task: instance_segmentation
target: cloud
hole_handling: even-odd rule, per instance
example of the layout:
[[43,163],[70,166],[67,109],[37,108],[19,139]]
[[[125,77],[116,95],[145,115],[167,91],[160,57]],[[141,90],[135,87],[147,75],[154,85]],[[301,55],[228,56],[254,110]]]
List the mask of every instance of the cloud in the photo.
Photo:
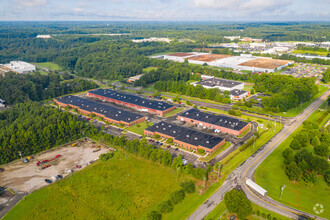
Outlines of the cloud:
[[37,7],[46,5],[47,1],[48,0],[15,0],[20,6],[31,7]]
[[275,10],[282,7],[286,6],[292,3],[292,0],[229,0],[194,0],[193,5],[193,7],[197,8],[206,9],[219,9],[237,11],[253,12],[267,10]]

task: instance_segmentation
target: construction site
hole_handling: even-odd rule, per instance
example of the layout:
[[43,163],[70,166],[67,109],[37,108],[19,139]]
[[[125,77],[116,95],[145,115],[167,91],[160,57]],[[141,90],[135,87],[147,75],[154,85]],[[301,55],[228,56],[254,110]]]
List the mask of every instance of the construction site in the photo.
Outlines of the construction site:
[[[58,181],[74,172],[78,171],[93,163],[98,160],[99,156],[112,150],[107,147],[94,142],[86,138],[76,141],[29,157],[21,160],[17,160],[13,162],[3,166],[4,172],[0,173],[0,186],[10,189],[13,193],[20,192],[30,193],[43,187],[51,183]],[[7,201],[0,201],[0,203]]]

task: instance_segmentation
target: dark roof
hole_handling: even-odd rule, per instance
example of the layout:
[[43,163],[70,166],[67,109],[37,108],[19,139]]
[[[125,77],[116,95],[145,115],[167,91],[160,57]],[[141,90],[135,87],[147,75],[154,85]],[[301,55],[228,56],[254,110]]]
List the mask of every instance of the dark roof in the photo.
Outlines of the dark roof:
[[117,121],[121,121],[129,123],[144,117],[144,116],[128,111],[127,111],[111,106],[96,102],[76,96],[66,96],[58,98],[56,100],[64,104],[69,104],[77,107],[83,110],[90,111],[88,112],[93,112],[104,115],[106,117]]
[[222,115],[216,115],[199,111],[195,109],[191,109],[187,111],[180,114],[178,115],[184,117],[203,122],[215,125],[234,130],[239,131],[247,125],[248,123],[235,118]]
[[146,130],[152,132],[157,132],[165,135],[170,136],[177,140],[197,147],[200,146],[211,149],[213,148],[222,141],[225,139],[207,134],[197,131],[176,125],[165,122],[160,122],[158,123],[145,129]]
[[238,85],[242,84],[242,82],[235,81],[231,80],[229,80],[218,78],[212,78],[208,79],[202,80],[196,83],[197,84],[211,87],[215,87],[217,86],[222,87],[231,88]]
[[173,105],[171,105],[165,102],[153,100],[145,99],[147,98],[142,98],[138,96],[125,93],[118,92],[110,89],[96,89],[98,90],[89,91],[89,93],[94,94],[108,98],[132,104],[151,109],[162,111],[166,110],[173,107]]
[[234,96],[239,96],[248,92],[244,90],[234,89],[230,91],[231,95]]

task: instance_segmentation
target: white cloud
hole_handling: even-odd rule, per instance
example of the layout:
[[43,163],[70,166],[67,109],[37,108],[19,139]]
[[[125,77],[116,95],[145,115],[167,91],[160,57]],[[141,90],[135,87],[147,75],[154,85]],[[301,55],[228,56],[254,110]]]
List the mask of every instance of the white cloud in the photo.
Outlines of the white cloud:
[[281,7],[287,6],[287,5],[291,4],[292,0],[229,0],[194,0],[193,5],[193,7],[197,8],[208,9],[219,9],[237,11],[253,12],[265,10],[275,10]]
[[15,0],[19,5],[27,7],[36,7],[45,5],[47,2],[47,0]]

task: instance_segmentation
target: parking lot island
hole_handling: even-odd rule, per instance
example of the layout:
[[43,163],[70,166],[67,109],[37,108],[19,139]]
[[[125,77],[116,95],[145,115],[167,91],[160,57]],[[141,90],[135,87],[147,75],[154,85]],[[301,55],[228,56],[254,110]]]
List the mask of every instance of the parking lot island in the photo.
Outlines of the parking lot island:
[[165,122],[160,122],[149,127],[144,130],[144,134],[147,136],[153,136],[158,135],[162,138],[173,138],[173,143],[179,146],[188,150],[196,150],[201,149],[208,153],[212,153],[221,147],[225,144],[225,139],[197,131],[176,125]]

